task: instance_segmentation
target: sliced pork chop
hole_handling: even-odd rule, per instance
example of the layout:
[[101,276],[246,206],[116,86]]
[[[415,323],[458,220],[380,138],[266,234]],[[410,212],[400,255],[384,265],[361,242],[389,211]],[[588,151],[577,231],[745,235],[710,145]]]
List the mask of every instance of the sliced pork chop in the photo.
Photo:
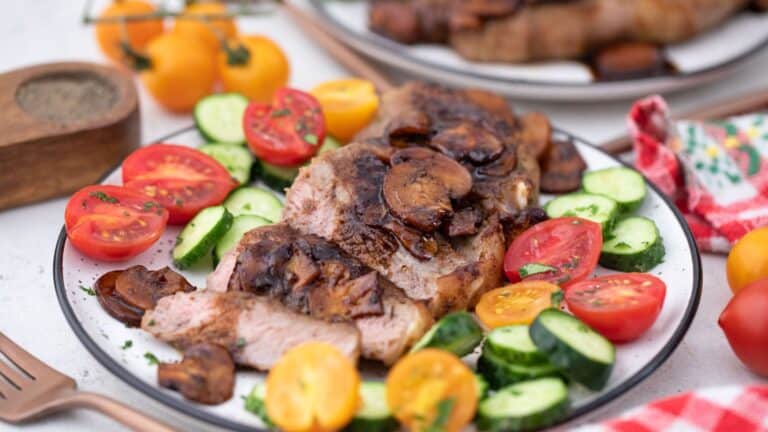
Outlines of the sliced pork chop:
[[[426,236],[390,217],[381,197],[382,184],[389,168],[386,162],[381,160],[376,146],[365,144],[350,144],[338,150],[319,156],[307,167],[303,168],[287,194],[283,220],[303,233],[318,235],[328,240],[380,273],[399,287],[412,299],[425,301],[434,317],[439,317],[453,310],[465,309],[474,304],[482,293],[499,285],[504,249],[504,238],[498,218],[493,215],[479,225],[477,234],[454,239],[450,239],[438,232]],[[425,257],[413,252],[427,248],[431,253]],[[432,247],[418,245],[426,238],[430,239],[424,243],[433,243]]]
[[354,325],[347,323],[330,323],[293,312],[275,300],[243,292],[216,292],[211,289],[187,293],[180,293],[160,299],[154,309],[146,311],[142,320],[141,329],[181,350],[199,343],[213,343],[229,349],[236,363],[267,371],[289,349],[307,341],[322,341],[333,345],[353,361],[357,361],[360,351],[360,333]]
[[216,269],[208,278],[208,290],[220,292],[233,291],[245,291],[276,299],[294,311],[326,320],[350,320],[360,329],[362,357],[391,364],[406,352],[428,329],[433,321],[426,307],[421,303],[410,299],[390,282],[332,244],[320,237],[302,234],[284,224],[258,227],[246,234],[235,249],[223,257]]

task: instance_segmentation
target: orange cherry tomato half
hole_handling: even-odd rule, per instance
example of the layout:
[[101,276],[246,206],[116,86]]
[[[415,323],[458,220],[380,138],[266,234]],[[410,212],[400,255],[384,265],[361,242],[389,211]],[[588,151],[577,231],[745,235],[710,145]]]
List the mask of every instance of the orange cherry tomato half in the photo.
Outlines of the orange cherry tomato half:
[[602,276],[571,285],[565,293],[565,300],[570,311],[578,318],[613,342],[626,342],[636,339],[649,329],[658,317],[664,302],[666,291],[665,283],[657,277],[642,273],[621,273]]
[[69,241],[81,252],[88,257],[104,261],[121,261],[135,256],[147,249],[160,238],[166,226],[168,212],[157,202],[136,191],[119,186],[107,185],[93,185],[82,188],[70,198],[65,211],[65,227]]
[[289,432],[330,431],[339,430],[351,420],[358,408],[360,379],[354,364],[336,348],[330,344],[319,342],[308,342],[288,350],[269,372],[266,382],[266,407],[269,418],[281,429]]
[[719,318],[718,323],[724,332],[731,347],[737,356],[751,371],[768,378],[768,313],[768,279],[762,279],[748,285],[739,291],[731,300],[723,311]]
[[188,221],[204,208],[222,203],[230,191],[236,187],[237,183],[220,163],[211,157],[195,149],[183,146],[170,144],[155,144],[136,150],[125,159],[122,166],[123,181],[126,187],[139,191],[162,204],[169,212],[169,224],[182,224]]
[[370,81],[352,78],[324,82],[312,89],[311,93],[317,98],[321,105],[329,134],[346,143],[352,139],[357,133],[369,124],[377,112],[379,100],[375,87]]
[[284,88],[277,91],[271,106],[257,102],[251,102],[246,109],[243,120],[243,126],[249,147],[257,157],[271,164],[282,166],[295,166],[308,160],[316,153],[325,138],[326,130],[321,107],[314,96],[299,90],[288,88]]
[[449,352],[437,349],[425,349],[408,355],[397,362],[390,371],[386,381],[386,392],[387,402],[395,417],[411,431],[436,431],[457,432],[461,430],[472,420],[477,407],[478,391],[474,374],[459,358]]
[[588,277],[596,267],[602,246],[602,230],[600,224],[582,218],[570,217],[562,217],[548,220],[533,226],[514,239],[505,256],[504,270],[510,282],[516,282],[522,280],[540,280],[552,282],[562,287],[566,287]]
[[482,323],[490,329],[509,325],[530,324],[542,310],[552,307],[558,307],[563,294],[558,286],[544,281],[525,281],[495,289],[483,294],[475,308],[475,312]]

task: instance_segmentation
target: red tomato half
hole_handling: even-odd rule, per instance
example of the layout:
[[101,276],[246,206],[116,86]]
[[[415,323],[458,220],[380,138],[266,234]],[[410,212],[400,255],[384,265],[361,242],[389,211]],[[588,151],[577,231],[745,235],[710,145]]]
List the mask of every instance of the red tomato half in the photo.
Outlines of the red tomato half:
[[147,196],[161,203],[169,212],[169,224],[182,224],[188,221],[204,208],[222,203],[228,194],[237,184],[223,166],[213,158],[192,148],[170,144],[154,144],[136,150],[125,159],[122,166],[123,183],[126,187],[143,192]]
[[293,166],[303,163],[312,157],[321,145],[325,137],[325,124],[320,104],[312,95],[295,89],[283,88],[277,92],[271,106],[256,102],[251,102],[244,113],[243,126],[249,147],[257,157],[271,164],[282,166]]
[[[506,253],[504,263],[504,270],[510,282],[517,282],[521,280],[544,280],[565,287],[584,279],[591,274],[597,264],[602,246],[602,230],[600,224],[576,217],[562,217],[548,220],[533,226],[515,238]],[[526,268],[539,267],[527,272]]]
[[718,323],[725,333],[731,347],[740,360],[752,371],[764,377],[768,377],[768,313],[768,279],[761,279],[746,286],[736,293],[722,313],[719,318]]
[[662,308],[666,292],[666,286],[663,281],[652,275],[643,273],[619,273],[598,277],[571,285],[564,295],[569,309],[574,315],[613,342],[627,342],[638,338],[654,323]]
[[93,185],[81,189],[70,198],[65,211],[65,227],[69,241],[82,253],[92,258],[105,261],[118,261],[128,259],[146,250],[163,234],[169,214],[161,205],[138,192],[121,186],[101,185]]

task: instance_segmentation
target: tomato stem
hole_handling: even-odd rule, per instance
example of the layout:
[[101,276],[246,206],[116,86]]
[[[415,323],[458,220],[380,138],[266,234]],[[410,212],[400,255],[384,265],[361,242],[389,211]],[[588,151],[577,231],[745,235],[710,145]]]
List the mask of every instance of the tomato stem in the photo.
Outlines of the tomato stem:
[[222,41],[222,47],[227,57],[227,64],[230,66],[242,66],[247,65],[250,60],[251,55],[249,51],[246,46],[241,43],[236,43],[234,47],[225,41]]

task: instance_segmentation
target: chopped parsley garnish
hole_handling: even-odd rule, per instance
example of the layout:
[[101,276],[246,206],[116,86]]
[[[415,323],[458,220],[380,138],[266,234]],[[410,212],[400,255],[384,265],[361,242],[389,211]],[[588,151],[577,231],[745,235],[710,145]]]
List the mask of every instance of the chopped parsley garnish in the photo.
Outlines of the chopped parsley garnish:
[[314,134],[309,133],[304,135],[304,141],[308,143],[313,145],[317,145],[318,143],[318,137]]
[[91,296],[95,296],[96,294],[96,293],[92,288],[81,285],[78,288],[87,294]]
[[283,109],[276,110],[272,112],[270,116],[273,118],[287,116],[291,114],[291,110],[287,108],[283,108]]
[[446,428],[451,413],[455,402],[453,398],[447,398],[449,399],[444,399],[439,402],[436,407],[437,412],[433,422],[426,430],[428,432],[443,432]]
[[149,365],[155,365],[159,363],[158,359],[154,354],[150,352],[145,352],[144,357],[148,362]]
[[148,201],[143,203],[143,208],[147,210],[150,209],[154,207],[159,207],[159,204],[155,202],[151,201]]
[[121,347],[122,350],[125,350],[130,348],[134,345],[133,344],[132,340],[126,340],[122,346]]
[[149,321],[148,326],[154,326],[156,323],[154,319],[153,319]]
[[551,302],[554,307],[559,307],[559,306],[562,302],[564,298],[563,290],[559,290],[552,293],[550,298]]
[[544,264],[538,263],[529,263],[522,266],[519,270],[519,274],[521,278],[525,278],[529,276],[542,273],[553,272],[557,272],[558,269],[552,266]]
[[105,193],[101,191],[94,191],[89,194],[89,196],[96,198],[104,202],[111,203],[119,203],[119,200],[117,198],[110,196]]
[[241,337],[237,339],[236,344],[238,348],[241,348],[245,346],[246,344],[246,342],[244,338]]

